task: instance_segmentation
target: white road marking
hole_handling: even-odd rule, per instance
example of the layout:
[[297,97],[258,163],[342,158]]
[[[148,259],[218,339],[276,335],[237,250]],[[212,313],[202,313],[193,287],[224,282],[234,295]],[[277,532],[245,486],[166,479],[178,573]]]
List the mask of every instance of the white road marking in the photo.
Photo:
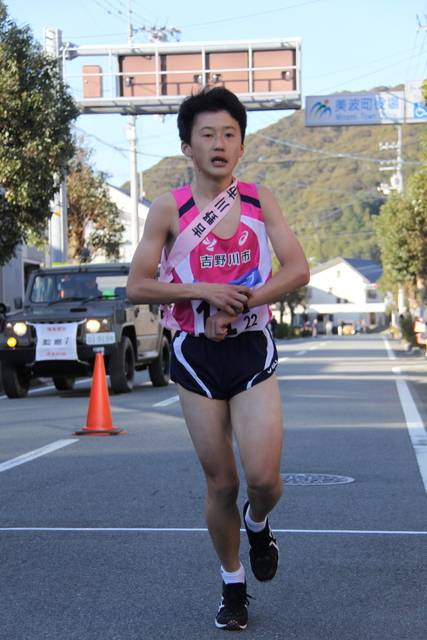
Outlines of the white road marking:
[[[135,528],[110,528],[76,527],[0,527],[0,532],[20,531],[25,532],[109,532],[117,533],[136,532],[155,532],[188,533],[197,532],[208,533],[208,528],[151,528],[147,527]],[[422,536],[427,535],[427,531],[409,531],[369,530],[334,530],[328,529],[324,530],[306,529],[279,529],[273,528],[274,533],[324,534],[379,535],[418,535]],[[242,529],[239,531],[243,532],[246,530]]]
[[426,492],[427,492],[427,435],[424,424],[411,395],[406,381],[402,379],[397,379],[396,384],[398,393],[410,437]]
[[179,396],[177,395],[169,398],[156,404],[152,405],[153,407],[166,406],[168,405],[179,401]]
[[28,462],[59,449],[69,445],[73,443],[78,442],[78,439],[68,439],[66,440],[60,440],[35,450],[29,452],[20,456],[0,464],[0,473],[14,467]]
[[383,338],[385,348],[389,357],[389,359],[394,360],[396,360],[397,359],[393,351],[387,338]]
[[294,355],[298,356],[303,355],[306,353],[306,350],[298,352]]
[[[410,392],[407,382],[404,379],[400,378],[395,381],[399,398],[409,434],[414,451],[425,490],[427,493],[427,434],[425,426]],[[388,340],[383,338],[386,351],[390,360],[397,360]],[[392,367],[393,374],[401,375],[401,367]]]

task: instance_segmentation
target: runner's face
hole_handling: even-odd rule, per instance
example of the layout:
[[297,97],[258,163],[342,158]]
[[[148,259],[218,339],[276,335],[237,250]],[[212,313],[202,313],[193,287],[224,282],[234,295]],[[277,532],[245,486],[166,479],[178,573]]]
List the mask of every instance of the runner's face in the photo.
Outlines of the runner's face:
[[182,151],[188,157],[192,158],[196,169],[208,175],[222,177],[232,173],[244,151],[244,146],[241,139],[241,131],[238,123],[227,111],[200,113],[195,120],[191,137],[191,144],[182,143]]

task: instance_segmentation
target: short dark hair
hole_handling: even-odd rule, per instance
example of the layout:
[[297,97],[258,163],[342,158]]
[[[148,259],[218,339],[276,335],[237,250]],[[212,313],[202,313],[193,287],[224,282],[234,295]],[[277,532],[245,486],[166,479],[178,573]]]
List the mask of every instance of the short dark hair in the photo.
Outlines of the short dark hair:
[[214,87],[206,86],[198,93],[187,97],[182,103],[179,110],[177,122],[180,138],[185,143],[190,144],[192,131],[196,117],[201,113],[209,112],[213,113],[221,111],[226,111],[238,122],[241,132],[242,142],[244,141],[247,122],[247,117],[245,108],[236,95],[224,87]]

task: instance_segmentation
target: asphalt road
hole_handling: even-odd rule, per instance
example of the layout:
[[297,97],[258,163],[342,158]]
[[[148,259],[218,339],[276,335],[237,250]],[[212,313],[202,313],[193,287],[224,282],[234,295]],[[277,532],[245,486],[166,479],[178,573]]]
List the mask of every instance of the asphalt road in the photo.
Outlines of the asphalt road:
[[[37,389],[23,400],[0,399],[0,639],[11,640],[206,640],[228,634],[213,625],[220,594],[219,569],[203,518],[204,481],[180,412],[175,385],[154,389],[144,373],[138,375],[138,387],[130,394],[109,396],[114,426],[128,433],[112,437],[76,437],[71,434],[85,426],[91,381],[80,381],[73,392],[58,392],[52,387]],[[375,334],[278,342],[280,362],[278,372],[285,419],[285,443],[282,466],[285,482],[284,496],[270,518],[282,553],[278,575],[270,584],[259,584],[250,573],[246,535],[242,534],[242,559],[247,569],[248,591],[254,598],[249,607],[249,626],[243,633],[247,640],[425,640],[426,636],[427,451],[427,357],[404,351],[401,344]],[[239,505],[245,501],[245,485],[242,481]]]

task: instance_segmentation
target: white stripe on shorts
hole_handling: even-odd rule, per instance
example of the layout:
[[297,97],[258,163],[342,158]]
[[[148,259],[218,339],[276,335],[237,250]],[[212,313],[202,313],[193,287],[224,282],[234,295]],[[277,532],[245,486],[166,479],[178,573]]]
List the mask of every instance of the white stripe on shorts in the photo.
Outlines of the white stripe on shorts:
[[208,398],[212,398],[212,395],[210,391],[198,376],[194,370],[189,364],[186,360],[182,352],[182,345],[187,335],[186,331],[182,331],[182,332],[179,336],[175,338],[173,346],[177,359],[182,365],[191,375],[195,379],[199,385],[206,393]]
[[274,342],[269,331],[266,326],[262,331],[266,338],[267,342],[267,352],[265,362],[263,369],[256,374],[247,384],[246,389],[248,389],[252,387],[255,380],[269,365],[271,365],[274,352]]

